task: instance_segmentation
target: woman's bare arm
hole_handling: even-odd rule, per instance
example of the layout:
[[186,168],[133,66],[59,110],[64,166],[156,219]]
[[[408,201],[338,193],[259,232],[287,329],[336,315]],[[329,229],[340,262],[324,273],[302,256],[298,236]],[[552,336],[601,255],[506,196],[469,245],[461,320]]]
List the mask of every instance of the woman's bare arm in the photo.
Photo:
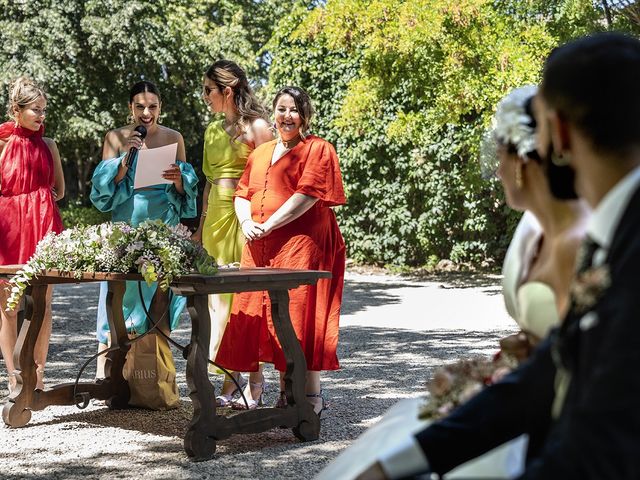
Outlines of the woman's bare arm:
[[56,201],[60,201],[65,195],[65,182],[63,170],[60,155],[55,141],[46,137],[44,140],[48,147],[52,155],[53,159],[54,181],[52,192]]

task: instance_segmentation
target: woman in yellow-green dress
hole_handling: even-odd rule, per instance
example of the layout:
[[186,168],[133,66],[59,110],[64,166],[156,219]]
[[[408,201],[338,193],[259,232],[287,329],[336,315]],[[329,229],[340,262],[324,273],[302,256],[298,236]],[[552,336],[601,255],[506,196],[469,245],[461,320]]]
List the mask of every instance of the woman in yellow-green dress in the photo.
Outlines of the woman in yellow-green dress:
[[[203,195],[203,209],[199,227],[193,236],[194,240],[200,241],[211,256],[221,265],[240,261],[245,240],[234,210],[233,197],[238,181],[242,174],[251,151],[261,144],[273,139],[273,131],[267,120],[268,112],[255,96],[248,82],[245,72],[235,62],[220,59],[207,69],[203,82],[203,98],[213,113],[223,115],[225,119],[211,122],[206,131],[204,141],[203,171],[207,180]],[[210,358],[214,359],[228,320],[233,294],[209,295],[209,306],[211,322]],[[221,392],[216,400],[217,406],[228,406],[237,390],[235,383],[226,377]],[[237,381],[242,384],[244,379],[237,373],[233,373]]]

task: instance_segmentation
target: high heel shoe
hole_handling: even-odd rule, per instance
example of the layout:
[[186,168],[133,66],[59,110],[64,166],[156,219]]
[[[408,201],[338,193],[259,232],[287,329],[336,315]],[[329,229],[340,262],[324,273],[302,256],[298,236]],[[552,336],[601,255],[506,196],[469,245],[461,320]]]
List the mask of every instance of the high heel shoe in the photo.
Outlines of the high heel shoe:
[[[257,400],[255,400],[252,398],[248,398],[249,396],[253,397],[253,394],[247,395],[245,392],[244,398],[241,397],[233,401],[231,405],[232,409],[237,410],[253,410],[264,405],[264,395],[266,391],[266,384],[263,376],[263,379],[261,383],[253,382],[249,382],[250,388],[253,387],[260,387],[260,394]],[[246,405],[245,403],[245,397],[246,399]]]
[[328,408],[326,404],[326,402],[322,394],[321,390],[320,393],[316,394],[306,394],[307,399],[308,398],[318,398],[321,400],[320,403],[321,407],[319,411],[316,411],[317,402],[308,402],[313,405],[314,411],[318,416],[319,419],[322,419],[322,415],[324,411]]
[[[246,386],[247,382],[242,375],[238,372],[237,382],[240,387],[239,389],[237,385],[232,392],[228,394],[221,394],[216,397],[216,407],[228,407],[232,405],[234,395],[240,392],[240,390]],[[235,384],[232,380],[228,380],[225,375],[225,381],[224,379],[222,390],[224,390],[224,384],[230,383]]]

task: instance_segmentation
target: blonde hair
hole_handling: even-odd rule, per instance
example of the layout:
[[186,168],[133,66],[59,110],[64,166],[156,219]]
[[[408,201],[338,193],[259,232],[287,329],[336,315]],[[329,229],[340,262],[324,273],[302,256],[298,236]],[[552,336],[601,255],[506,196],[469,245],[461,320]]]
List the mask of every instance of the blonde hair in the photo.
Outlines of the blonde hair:
[[16,110],[20,110],[41,98],[48,99],[43,89],[39,86],[31,79],[23,76],[18,78],[9,85],[9,93],[8,108],[7,112],[9,117],[15,119],[15,114]]
[[226,87],[230,87],[233,92],[233,101],[238,114],[238,118],[235,123],[236,133],[236,138],[246,132],[253,121],[260,118],[268,121],[269,115],[267,110],[256,97],[248,82],[246,74],[242,68],[234,62],[229,60],[219,60],[208,68],[205,75],[214,82],[221,94]]

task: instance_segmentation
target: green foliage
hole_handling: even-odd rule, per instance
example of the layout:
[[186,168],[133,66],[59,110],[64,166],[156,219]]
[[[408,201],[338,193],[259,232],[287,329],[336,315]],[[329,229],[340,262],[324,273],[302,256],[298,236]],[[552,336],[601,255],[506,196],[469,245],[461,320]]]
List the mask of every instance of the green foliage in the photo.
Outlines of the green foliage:
[[0,101],[6,103],[8,82],[22,74],[33,77],[47,88],[49,96],[47,134],[58,142],[65,171],[68,196],[78,197],[86,203],[90,176],[101,155],[102,141],[107,130],[126,124],[129,86],[141,79],[148,79],[157,84],[163,96],[162,123],[183,133],[188,159],[198,166],[201,161],[202,147],[201,140],[209,116],[201,96],[202,77],[209,64],[222,57],[238,61],[254,78],[264,73],[264,67],[258,64],[256,39],[268,38],[271,34],[274,15],[290,2],[283,0],[266,0],[261,2],[221,0],[163,0],[132,2],[125,0],[41,0],[27,1],[0,0]]
[[191,233],[182,225],[168,226],[161,219],[144,221],[136,227],[120,222],[97,225],[68,228],[57,234],[50,232],[38,244],[36,251],[22,268],[9,281],[10,296],[7,300],[7,307],[10,311],[16,308],[30,281],[42,271],[53,269],[71,274],[76,278],[81,278],[84,272],[140,273],[148,285],[158,280],[161,290],[167,290],[174,277],[192,273],[212,274],[218,270],[214,260],[201,245],[191,241]]
[[60,208],[61,217],[65,228],[69,228],[81,226],[97,225],[104,222],[111,220],[111,214],[101,212],[95,208],[85,206],[79,201],[75,201],[67,203],[67,206]]
[[498,180],[482,180],[477,159],[480,139],[500,98],[515,87],[539,81],[542,64],[549,51],[565,38],[602,28],[602,12],[597,5],[582,1],[486,0],[370,0],[331,0],[311,11],[299,8],[279,24],[269,46],[274,58],[270,73],[270,86],[296,83],[310,91],[318,112],[314,131],[337,145],[348,196],[348,205],[337,212],[351,258],[361,262],[397,265],[432,265],[437,258],[476,264],[500,262],[518,216],[506,208]]
[[85,209],[90,176],[101,155],[101,141],[108,130],[126,124],[129,85],[142,78],[156,82],[163,95],[163,123],[183,133],[190,162],[200,165],[203,133],[209,117],[201,97],[202,74],[208,65],[222,56],[237,61],[245,68],[264,98],[270,98],[277,88],[295,83],[309,90],[318,113],[312,130],[337,146],[349,204],[337,210],[351,259],[387,265],[435,265],[440,258],[476,264],[500,262],[518,216],[505,206],[498,180],[482,180],[477,160],[479,141],[498,100],[512,88],[539,81],[543,60],[552,48],[569,38],[609,28],[639,33],[640,13],[635,3],[623,9],[617,1],[608,19],[601,0],[229,0],[166,0],[131,2],[124,0],[0,0],[0,101],[6,102],[7,82],[21,74],[29,75],[47,87],[49,95],[47,134],[59,143],[67,184],[67,197],[80,201],[62,209],[67,226],[97,223],[104,218],[93,209]]

